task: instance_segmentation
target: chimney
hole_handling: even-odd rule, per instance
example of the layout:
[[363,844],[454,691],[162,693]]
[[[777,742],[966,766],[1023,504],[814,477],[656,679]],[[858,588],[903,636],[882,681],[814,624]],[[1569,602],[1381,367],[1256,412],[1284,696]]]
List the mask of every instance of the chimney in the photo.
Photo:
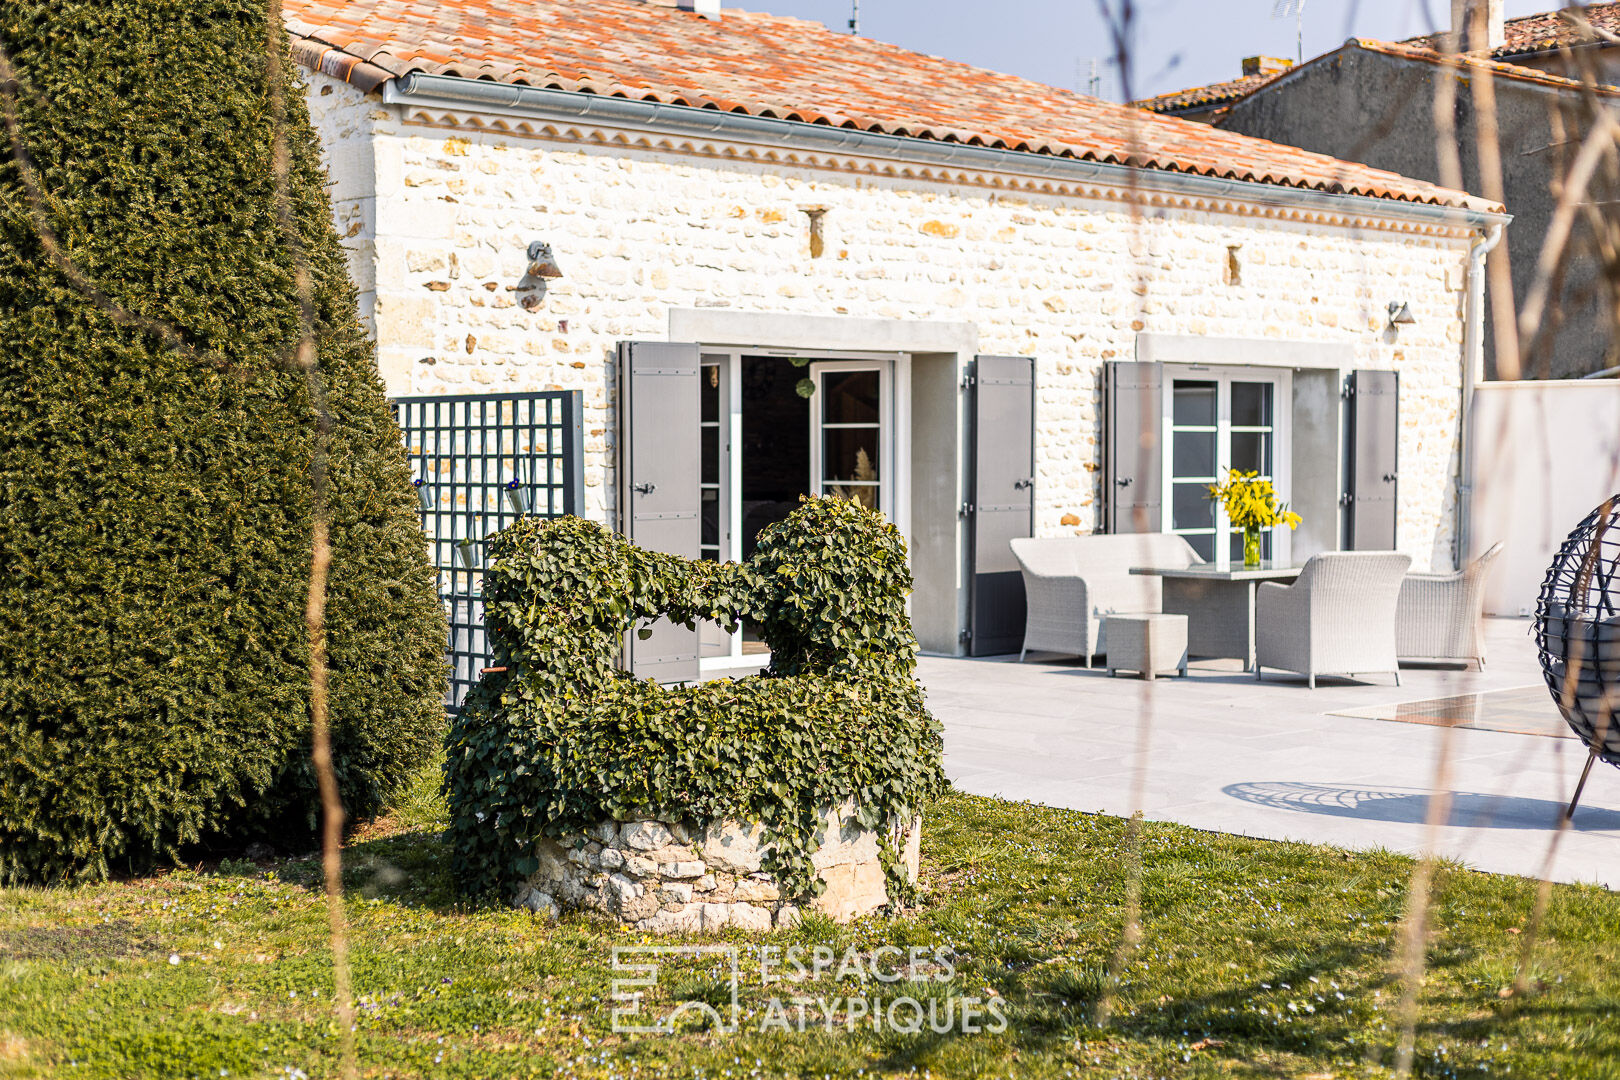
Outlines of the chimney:
[[1452,0],[1451,30],[1444,37],[1445,44],[1442,51],[1486,54],[1502,46],[1506,42],[1503,0]]
[[690,11],[711,19],[717,19],[721,17],[721,0],[677,0],[676,6],[681,10]]
[[1265,56],[1250,56],[1242,59],[1241,68],[1243,76],[1266,75],[1274,75],[1290,69],[1294,64],[1294,60]]

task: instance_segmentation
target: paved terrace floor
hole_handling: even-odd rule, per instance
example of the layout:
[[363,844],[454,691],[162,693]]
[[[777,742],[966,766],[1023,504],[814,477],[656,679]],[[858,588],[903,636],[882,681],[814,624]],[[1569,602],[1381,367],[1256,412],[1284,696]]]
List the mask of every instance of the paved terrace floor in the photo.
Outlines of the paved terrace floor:
[[[1126,817],[1136,808],[1134,782],[1141,767],[1141,809],[1147,818],[1251,836],[1420,853],[1441,744],[1449,737],[1453,812],[1437,838],[1437,852],[1480,870],[1536,876],[1587,753],[1574,739],[1333,715],[1462,694],[1542,686],[1528,619],[1487,619],[1488,663],[1484,671],[1437,668],[1404,668],[1399,689],[1387,675],[1357,680],[1320,679],[1314,692],[1299,678],[1269,673],[1261,684],[1231,661],[1194,662],[1188,678],[1161,678],[1151,683],[1049,658],[922,659],[919,669],[931,709],[944,725],[945,769],[959,790]],[[1552,869],[1554,879],[1620,886],[1620,771],[1598,762]],[[1540,700],[1529,694],[1499,694],[1522,710]],[[1136,746],[1145,722],[1148,750],[1140,755]],[[1544,717],[1558,719],[1549,696]]]

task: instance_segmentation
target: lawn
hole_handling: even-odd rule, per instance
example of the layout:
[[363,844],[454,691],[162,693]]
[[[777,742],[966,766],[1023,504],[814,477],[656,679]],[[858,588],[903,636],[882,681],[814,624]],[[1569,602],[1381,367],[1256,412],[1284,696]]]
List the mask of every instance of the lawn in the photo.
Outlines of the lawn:
[[[549,924],[526,913],[461,906],[452,892],[438,835],[443,812],[426,777],[405,807],[357,835],[346,859],[361,1074],[380,1077],[928,1076],[1340,1077],[1389,1075],[1398,1026],[1392,956],[1412,865],[1405,857],[1244,839],[1165,825],[1143,826],[1142,941],[1114,988],[1112,1019],[1099,1026],[1097,1008],[1121,931],[1127,878],[1126,823],[1112,818],[950,794],[928,810],[922,888],[916,910],[841,927],[815,918],[788,932],[710,940],[741,947],[741,1028],[725,1035],[689,1012],[673,1035],[614,1035],[610,948],[647,939],[583,916]],[[90,887],[0,892],[0,1077],[323,1077],[337,1075],[331,972],[314,860],[258,865],[241,861]],[[1447,867],[1440,871],[1414,1072],[1421,1076],[1620,1077],[1620,898],[1595,887],[1556,888],[1529,998],[1507,998],[1535,884]],[[868,972],[904,954],[912,981],[856,983],[850,967],[809,982],[763,985],[758,950],[766,944],[823,953]],[[959,998],[991,1004],[978,1033],[876,1030],[860,1012],[905,997],[940,1008]],[[681,1000],[729,1006],[728,965],[712,954],[667,963],[643,1007],[666,1012]],[[822,1004],[785,1004],[788,1032],[770,1002],[797,997]]]

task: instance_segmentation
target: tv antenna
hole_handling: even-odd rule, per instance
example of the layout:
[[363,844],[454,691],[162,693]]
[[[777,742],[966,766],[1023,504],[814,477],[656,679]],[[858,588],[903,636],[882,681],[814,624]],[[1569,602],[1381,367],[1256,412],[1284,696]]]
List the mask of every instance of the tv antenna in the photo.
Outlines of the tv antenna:
[[1272,12],[1273,19],[1285,18],[1291,15],[1296,19],[1296,34],[1298,63],[1303,65],[1303,45],[1302,22],[1306,0],[1275,0]]
[[852,14],[848,24],[849,31],[851,35],[859,35],[860,31],[859,25],[860,17],[860,0],[852,0]]

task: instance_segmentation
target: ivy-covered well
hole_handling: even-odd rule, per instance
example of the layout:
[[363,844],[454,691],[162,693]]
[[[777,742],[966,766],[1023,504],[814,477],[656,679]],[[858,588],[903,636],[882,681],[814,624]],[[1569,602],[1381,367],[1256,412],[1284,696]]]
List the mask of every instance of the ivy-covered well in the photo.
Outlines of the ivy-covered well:
[[[540,845],[579,842],[604,823],[669,822],[697,830],[723,822],[758,823],[766,869],[787,897],[809,899],[822,890],[812,859],[829,808],[845,807],[857,823],[888,838],[895,823],[909,823],[943,784],[940,730],[914,677],[916,646],[904,605],[911,586],[903,538],[880,515],[849,501],[817,497],[761,533],[756,554],[744,564],[697,561],[645,551],[594,523],[575,518],[521,521],[494,538],[484,588],[486,625],[496,644],[496,668],[471,692],[451,731],[447,768],[455,871],[468,892],[511,895],[538,869]],[[770,669],[756,676],[672,687],[633,677],[616,666],[623,636],[661,615],[678,621],[757,622],[771,650]],[[907,892],[894,843],[884,839],[893,897]]]

